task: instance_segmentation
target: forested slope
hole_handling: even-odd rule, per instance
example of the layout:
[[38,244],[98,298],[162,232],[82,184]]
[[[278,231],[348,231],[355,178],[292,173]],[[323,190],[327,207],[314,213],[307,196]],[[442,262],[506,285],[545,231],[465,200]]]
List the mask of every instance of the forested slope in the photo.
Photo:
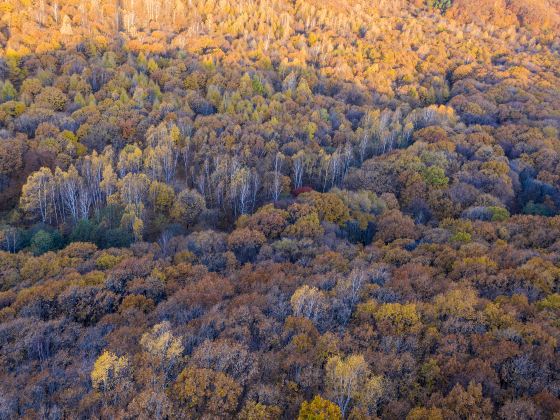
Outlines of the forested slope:
[[154,0],[90,1],[8,0],[0,5],[0,418],[81,418],[400,419],[557,419],[560,414],[560,193],[560,51],[558,2],[518,0],[442,1],[196,1],[161,2]]

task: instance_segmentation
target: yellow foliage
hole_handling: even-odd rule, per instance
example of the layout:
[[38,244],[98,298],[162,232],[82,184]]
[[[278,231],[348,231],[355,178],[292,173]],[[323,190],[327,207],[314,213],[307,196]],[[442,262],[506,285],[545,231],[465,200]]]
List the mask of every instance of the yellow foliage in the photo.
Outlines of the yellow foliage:
[[97,359],[91,373],[91,379],[93,388],[99,391],[108,391],[113,390],[118,383],[128,374],[129,368],[129,362],[126,356],[117,357],[114,353],[108,351],[104,351],[101,356]]
[[391,331],[398,335],[402,334],[415,332],[420,326],[420,318],[415,304],[388,303],[380,306],[375,314],[376,322],[383,324],[388,324]]

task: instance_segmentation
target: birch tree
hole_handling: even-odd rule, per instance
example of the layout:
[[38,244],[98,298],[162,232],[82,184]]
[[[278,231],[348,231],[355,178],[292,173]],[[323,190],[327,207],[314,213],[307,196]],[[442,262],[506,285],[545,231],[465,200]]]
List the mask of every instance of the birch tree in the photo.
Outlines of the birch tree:
[[383,392],[383,378],[372,374],[367,363],[362,355],[353,355],[343,358],[337,355],[328,359],[325,368],[326,378],[325,378],[327,393],[332,400],[338,404],[344,417],[345,417],[351,405],[357,405],[364,411],[370,415],[375,415],[375,411]]
[[31,174],[22,188],[20,201],[20,205],[23,211],[35,218],[39,218],[44,223],[50,222],[53,210],[54,194],[54,178],[51,170],[46,167],[42,167],[41,169]]
[[282,163],[284,159],[284,155],[278,151],[275,156],[274,163],[274,173],[272,195],[273,201],[277,202],[279,198],[282,191],[282,175],[281,173]]

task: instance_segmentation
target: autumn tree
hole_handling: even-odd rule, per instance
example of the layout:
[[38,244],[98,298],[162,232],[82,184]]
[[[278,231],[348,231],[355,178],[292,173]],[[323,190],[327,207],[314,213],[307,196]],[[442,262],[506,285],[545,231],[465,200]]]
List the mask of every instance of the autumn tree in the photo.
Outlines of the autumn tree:
[[339,406],[328,400],[322,398],[321,396],[317,395],[310,402],[304,401],[301,406],[298,417],[298,420],[338,420],[342,419],[342,414]]
[[325,380],[328,393],[337,404],[341,411],[343,416],[347,414],[352,404],[366,409],[366,413],[375,413],[377,403],[383,392],[382,378],[378,376],[372,375],[369,367],[362,355],[351,355],[345,358],[338,356],[334,356],[328,359],[325,368]]
[[171,210],[171,216],[176,219],[176,220],[189,226],[195,223],[202,212],[206,207],[204,197],[194,190],[187,189],[180,192],[176,197]]
[[307,318],[314,322],[318,322],[323,314],[323,313],[326,308],[326,298],[324,293],[315,287],[304,285],[296,290],[293,294],[290,300],[294,314],[297,316],[302,316]]
[[226,414],[232,415],[237,408],[238,401],[242,388],[229,376],[220,372],[216,372],[210,369],[187,368],[179,374],[172,388],[172,397],[179,405],[178,410],[186,416],[200,416],[204,414],[218,416]]
[[242,263],[254,260],[259,250],[266,241],[265,237],[259,230],[252,230],[244,228],[234,230],[228,237],[228,246],[235,254],[238,260]]
[[23,186],[20,201],[20,205],[23,211],[35,218],[39,218],[43,223],[50,222],[52,218],[55,189],[53,175],[50,169],[44,167],[30,175],[25,185]]
[[104,396],[114,403],[120,399],[125,397],[130,390],[132,385],[131,378],[131,368],[129,360],[127,356],[118,356],[113,353],[108,351],[104,351],[95,362],[91,374],[92,387],[97,391],[101,392]]
[[146,355],[147,362],[152,370],[152,375],[151,384],[154,389],[159,388],[164,388],[171,378],[173,372],[177,367],[180,362],[184,348],[181,342],[181,339],[174,336],[171,331],[171,324],[166,321],[155,325],[149,333],[145,333],[141,338],[140,343]]

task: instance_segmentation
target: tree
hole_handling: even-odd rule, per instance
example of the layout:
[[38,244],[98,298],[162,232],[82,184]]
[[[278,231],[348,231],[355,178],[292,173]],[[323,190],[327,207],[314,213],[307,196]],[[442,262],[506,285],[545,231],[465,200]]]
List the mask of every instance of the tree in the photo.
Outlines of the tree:
[[258,187],[258,176],[256,171],[251,171],[245,167],[241,167],[234,172],[231,177],[231,182],[229,195],[233,205],[234,215],[245,214],[255,205],[255,197]]
[[293,181],[294,189],[302,188],[303,184],[303,180],[305,175],[306,157],[304,150],[300,150],[292,157],[293,171]]
[[144,419],[152,419],[159,420],[168,418],[172,418],[174,413],[171,402],[166,393],[148,388],[143,390],[133,398],[131,402],[127,407],[127,413],[135,418]]
[[421,407],[416,407],[410,411],[405,420],[445,420],[441,409],[433,407],[429,408]]
[[121,220],[120,225],[122,229],[132,233],[136,241],[141,241],[142,239],[144,228],[144,223],[142,218],[144,211],[144,205],[140,203],[136,205],[134,204],[127,204],[124,209]]
[[44,223],[50,222],[53,211],[53,207],[55,192],[55,188],[53,174],[49,168],[44,167],[33,173],[28,177],[27,181],[23,187],[20,199],[20,205],[22,209],[33,217],[38,218]]
[[315,192],[303,193],[297,199],[310,204],[317,209],[320,220],[341,225],[349,219],[349,209],[341,199],[335,193],[321,193],[313,191]]
[[34,234],[30,242],[30,247],[34,255],[41,255],[49,251],[56,249],[58,245],[55,235],[48,232],[44,230],[40,230]]
[[341,294],[344,299],[348,301],[351,308],[353,308],[359,300],[363,288],[366,284],[367,278],[367,273],[362,269],[354,269],[349,275],[345,276],[337,282],[337,293]]
[[443,13],[445,13],[452,5],[452,0],[432,0],[432,7],[438,9]]
[[172,398],[176,400],[179,405],[178,409],[184,416],[189,417],[208,415],[215,416],[232,415],[236,411],[239,397],[241,393],[242,389],[232,378],[225,374],[220,372],[216,372],[210,369],[203,369],[188,367],[181,372],[174,384],[172,390]]
[[130,172],[134,173],[138,173],[142,168],[142,162],[143,154],[141,149],[136,145],[128,144],[123,148],[119,154],[117,165],[117,169],[121,177],[123,177]]
[[372,413],[371,408],[375,408],[382,392],[382,381],[380,377],[372,375],[368,365],[365,361],[363,355],[351,355],[345,358],[338,356],[334,356],[329,358],[325,366],[325,382],[328,395],[336,402],[340,409],[344,417],[352,403],[361,405],[367,413]]
[[0,83],[0,98],[3,102],[12,100],[16,98],[17,94],[17,92],[12,83],[8,80],[3,83]]
[[145,165],[151,173],[151,179],[160,180],[169,183],[173,180],[180,154],[178,128],[174,125],[170,130],[162,123],[156,127],[151,127],[146,134],[146,139],[149,146],[144,153]]
[[79,174],[76,168],[72,164],[66,173],[57,168],[55,175],[62,200],[63,203],[66,210],[70,215],[73,221],[77,221],[79,219],[85,220],[88,218],[93,199],[85,184],[83,179]]
[[233,231],[228,238],[228,246],[234,253],[239,261],[242,263],[253,261],[260,249],[266,242],[266,238],[263,233],[257,230],[253,230],[246,228],[241,228]]
[[305,78],[301,77],[299,82],[295,91],[295,99],[301,104],[303,104],[307,102],[312,96],[312,92]]
[[298,420],[342,420],[342,414],[338,405],[317,395],[310,402],[304,401],[301,406],[298,417]]
[[[149,185],[149,179],[145,174],[129,173],[118,182],[118,190],[123,205],[131,205],[138,210],[143,208],[144,200],[148,191]],[[136,214],[140,217],[140,212]]]
[[180,338],[175,337],[171,331],[171,324],[167,321],[155,325],[150,332],[143,334],[140,343],[147,357],[147,361],[151,368],[152,372],[152,379],[151,383],[154,390],[161,390],[166,386],[172,375],[173,370],[176,368],[181,359],[184,349]]
[[517,420],[535,420],[543,417],[533,402],[529,399],[521,399],[519,400],[513,400],[506,402],[499,412],[500,419]]
[[192,353],[191,363],[201,368],[212,369],[228,375],[242,386],[250,382],[258,372],[259,367],[254,356],[249,350],[247,346],[228,339],[219,339],[215,340],[206,340]]
[[148,196],[152,206],[155,211],[159,213],[167,214],[170,210],[174,202],[175,196],[174,191],[172,187],[162,182],[153,181],[149,188]]
[[279,152],[275,154],[274,165],[274,173],[272,189],[272,197],[274,202],[278,201],[279,197],[282,192],[282,176],[281,172],[283,160],[284,160],[284,155]]
[[290,237],[294,237],[299,239],[308,238],[317,238],[324,234],[324,230],[322,226],[321,226],[317,212],[313,212],[300,217],[296,220],[294,224],[287,226],[283,233],[283,235]]
[[296,290],[293,294],[290,300],[294,314],[294,315],[306,317],[315,323],[319,321],[325,309],[326,301],[324,293],[315,287],[309,287],[308,285],[304,285]]
[[269,204],[259,208],[252,216],[241,216],[237,222],[237,226],[241,228],[245,227],[262,232],[268,239],[275,239],[279,237],[287,225],[287,221],[288,213],[284,210],[275,208],[273,204]]
[[119,357],[113,353],[105,350],[98,358],[95,362],[90,376],[91,376],[92,385],[95,390],[101,392],[115,403],[127,393],[131,385],[130,379],[131,369],[129,362],[128,357],[124,356]]
[[105,198],[109,198],[113,193],[117,187],[118,182],[116,173],[114,171],[112,165],[106,165],[103,171],[102,176],[102,180],[99,185],[100,189],[103,191]]
[[418,230],[413,221],[409,216],[403,214],[398,210],[391,210],[380,217],[378,224],[378,230],[376,234],[376,239],[379,239],[386,243],[389,243],[398,239],[404,238],[415,239],[418,234]]
[[240,412],[238,416],[240,420],[277,420],[281,418],[282,411],[279,407],[275,406],[267,405],[253,401],[254,400],[249,400],[244,406]]
[[195,190],[186,189],[180,192],[176,197],[170,213],[173,218],[182,223],[188,226],[195,224],[202,211],[206,209],[206,205],[204,197]]
[[482,386],[471,381],[466,390],[460,384],[456,384],[444,401],[444,406],[448,410],[444,417],[447,418],[460,419],[469,418],[490,419],[493,411],[491,401],[482,395]]
[[24,153],[27,149],[26,145],[23,141],[13,140],[3,140],[0,144],[0,191],[3,191],[20,172],[23,168],[24,160],[23,162]]
[[10,226],[4,226],[0,232],[0,240],[2,244],[2,249],[8,252],[15,253],[19,246],[21,239],[21,232],[17,228]]
[[35,101],[38,105],[54,111],[62,111],[65,109],[68,99],[66,95],[59,89],[55,87],[48,86],[43,88],[37,96]]
[[428,166],[424,171],[423,175],[426,183],[432,186],[437,188],[446,187],[449,181],[448,177],[446,176],[443,168],[436,166]]
[[412,304],[388,303],[380,306],[375,316],[376,320],[380,327],[389,333],[391,333],[399,335],[413,333],[417,331],[420,326],[420,318],[417,312],[416,305]]
[[494,206],[490,206],[489,209],[492,215],[491,218],[492,221],[503,221],[507,220],[510,216],[510,215],[507,209],[500,207]]

